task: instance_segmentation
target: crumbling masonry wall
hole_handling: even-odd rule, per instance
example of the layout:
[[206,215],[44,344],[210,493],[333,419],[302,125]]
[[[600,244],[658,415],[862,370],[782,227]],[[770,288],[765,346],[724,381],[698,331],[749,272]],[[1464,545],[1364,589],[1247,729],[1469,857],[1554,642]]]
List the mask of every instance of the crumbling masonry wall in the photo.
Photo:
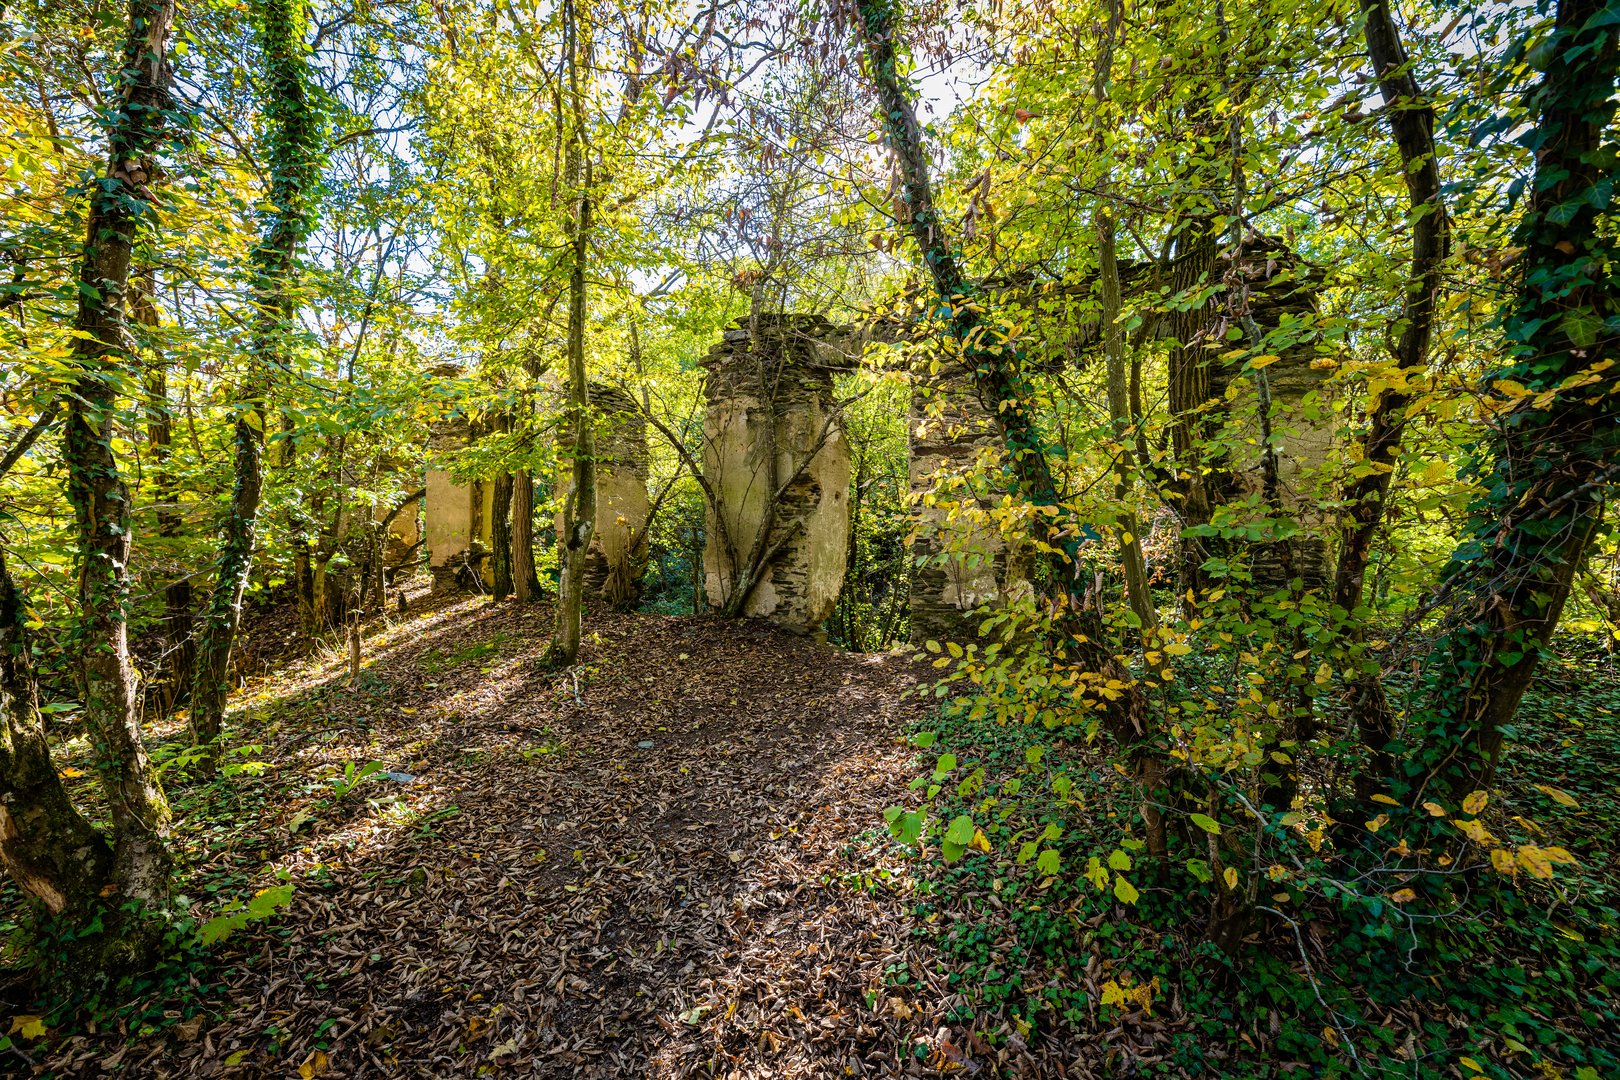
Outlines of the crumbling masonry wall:
[[702,363],[708,369],[702,470],[714,498],[708,502],[704,568],[708,602],[719,611],[764,618],[795,633],[815,633],[832,612],[844,580],[850,529],[850,453],[834,393],[833,376],[850,365],[843,352],[831,344],[842,336],[820,316],[760,315],[729,327]]
[[465,417],[453,417],[435,423],[429,436],[430,466],[426,473],[424,525],[434,592],[443,592],[470,585],[487,587],[490,581],[489,557],[492,485],[479,482],[457,483],[443,465],[447,455],[468,445],[471,429]]

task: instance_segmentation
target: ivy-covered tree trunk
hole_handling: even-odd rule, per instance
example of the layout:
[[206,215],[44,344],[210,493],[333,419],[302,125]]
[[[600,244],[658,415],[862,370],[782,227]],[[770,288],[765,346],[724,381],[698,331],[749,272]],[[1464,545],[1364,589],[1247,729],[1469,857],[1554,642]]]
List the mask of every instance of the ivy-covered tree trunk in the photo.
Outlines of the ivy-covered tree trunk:
[[[1449,253],[1449,228],[1441,190],[1434,135],[1434,108],[1418,83],[1386,0],[1363,0],[1364,34],[1369,59],[1380,87],[1407,188],[1412,235],[1411,267],[1402,309],[1400,335],[1393,352],[1394,363],[1403,373],[1418,373],[1427,362],[1444,265]],[[1342,499],[1348,511],[1333,588],[1333,602],[1347,629],[1360,626],[1355,613],[1361,602],[1373,540],[1383,516],[1395,457],[1403,437],[1411,395],[1397,387],[1384,390],[1371,407],[1361,446],[1361,467],[1347,485]],[[1368,781],[1387,776],[1390,766],[1387,749],[1395,723],[1376,670],[1359,670],[1347,680],[1351,707],[1362,742],[1371,755],[1372,767],[1358,782],[1363,799],[1377,792]]]
[[229,690],[230,658],[240,621],[243,596],[251,571],[264,478],[265,400],[270,372],[290,368],[290,323],[296,307],[296,262],[315,217],[315,190],[319,173],[321,126],[311,95],[304,32],[307,8],[303,0],[264,0],[259,12],[266,65],[266,157],[270,175],[266,230],[252,253],[252,284],[256,307],[247,382],[237,407],[233,433],[234,471],[232,496],[222,527],[216,578],[202,617],[190,715],[194,742],[205,749],[204,768],[213,767]]
[[1471,509],[1470,524],[1443,577],[1453,598],[1445,630],[1426,663],[1426,699],[1402,742],[1397,781],[1410,803],[1435,798],[1455,804],[1492,781],[1504,735],[1574,584],[1574,578],[1620,474],[1620,243],[1608,215],[1620,169],[1613,133],[1616,81],[1620,74],[1619,27],[1606,0],[1561,0],[1549,38],[1531,53],[1545,61],[1543,77],[1530,100],[1539,121],[1523,138],[1537,158],[1527,207],[1518,231],[1517,292],[1503,320],[1513,360],[1489,384],[1496,417],[1476,458],[1482,492]]
[[113,871],[112,851],[104,839],[74,807],[51,760],[39,706],[32,662],[25,601],[10,575],[4,552],[0,549],[0,860],[15,883],[53,915],[74,921],[93,910]]
[[572,446],[572,483],[564,508],[564,525],[559,554],[560,576],[553,638],[543,659],[544,666],[554,670],[573,664],[577,656],[581,634],[585,560],[594,532],[597,504],[594,424],[590,415],[588,383],[584,350],[586,307],[585,265],[588,256],[591,206],[588,192],[589,172],[585,162],[583,106],[578,79],[578,12],[571,0],[564,5],[567,60],[574,121],[567,165],[568,179],[577,199],[568,224],[571,255],[566,352]]
[[74,644],[81,663],[85,721],[94,743],[96,769],[105,788],[114,834],[115,871],[120,895],[154,908],[167,903],[171,861],[165,840],[171,813],[142,743],[140,698],[128,646],[129,559],[132,536],[132,499],[114,447],[120,391],[138,380],[137,364],[130,354],[127,324],[127,293],[131,258],[140,228],[151,215],[151,193],[146,184],[155,171],[154,156],[166,125],[169,74],[166,49],[175,14],[173,0],[131,0],[120,75],[119,103],[109,130],[110,151],[106,173],[92,186],[72,353],[77,372],[69,392],[63,451],[67,469],[67,496],[75,512],[79,566],[79,615]]

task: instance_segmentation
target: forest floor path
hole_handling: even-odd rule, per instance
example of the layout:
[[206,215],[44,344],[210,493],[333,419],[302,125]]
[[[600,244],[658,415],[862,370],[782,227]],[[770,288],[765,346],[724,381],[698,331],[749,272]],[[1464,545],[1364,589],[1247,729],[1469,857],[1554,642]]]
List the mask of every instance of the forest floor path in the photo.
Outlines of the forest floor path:
[[[945,1024],[953,1003],[913,927],[905,870],[883,831],[882,808],[904,800],[916,757],[900,736],[925,705],[909,691],[919,674],[905,657],[854,655],[752,624],[644,615],[590,617],[579,667],[563,677],[539,673],[534,663],[548,640],[550,609],[463,599],[427,602],[367,642],[368,666],[352,688],[339,655],[318,656],[257,681],[242,695],[235,740],[261,742],[265,772],[176,793],[194,896],[247,896],[285,870],[297,887],[283,915],[236,932],[223,947],[223,989],[146,1039],[72,1038],[51,1064],[71,1074],[254,1076],[659,1076],[815,1077],[931,1074],[963,1063]],[[340,797],[333,779],[349,762],[388,768]]]

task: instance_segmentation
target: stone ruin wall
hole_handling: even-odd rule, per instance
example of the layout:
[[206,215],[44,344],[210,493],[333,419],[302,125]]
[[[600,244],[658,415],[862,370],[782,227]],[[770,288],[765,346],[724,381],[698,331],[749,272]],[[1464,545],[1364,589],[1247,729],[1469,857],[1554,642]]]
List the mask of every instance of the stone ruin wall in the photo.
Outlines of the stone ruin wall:
[[[646,529],[650,511],[648,492],[648,446],[646,422],[633,399],[619,388],[593,384],[589,391],[591,408],[598,418],[595,433],[597,469],[597,509],[592,540],[585,558],[584,584],[587,595],[619,608],[633,603],[639,591],[639,578],[648,540]],[[565,543],[562,504],[572,488],[572,465],[564,459],[560,462],[557,486],[559,508],[554,522],[559,544]],[[563,443],[572,445],[571,434],[563,432]]]
[[[1252,498],[1263,506],[1264,472],[1259,407],[1259,381],[1263,376],[1271,399],[1270,421],[1276,453],[1279,495],[1282,511],[1297,519],[1300,529],[1289,545],[1293,576],[1300,577],[1306,590],[1322,589],[1331,583],[1334,573],[1335,516],[1321,506],[1322,491],[1341,417],[1322,387],[1331,372],[1314,364],[1323,354],[1315,343],[1307,341],[1279,349],[1277,360],[1252,373],[1214,359],[1210,366],[1210,397],[1240,411],[1235,431],[1244,439],[1244,448],[1230,462],[1233,498]],[[1274,271],[1275,263],[1261,264],[1258,255],[1246,270],[1252,315],[1263,331],[1271,331],[1293,320],[1314,320],[1317,299],[1310,285],[1290,284],[1268,292],[1266,280]],[[1248,544],[1249,568],[1255,585],[1265,590],[1285,587],[1289,579],[1277,544]]]
[[[742,320],[727,330],[702,363],[707,370],[703,470],[715,500],[707,502],[704,566],[707,600],[714,609],[726,609],[739,587],[740,568],[758,544],[775,552],[738,614],[761,617],[796,633],[815,634],[832,611],[843,585],[851,524],[849,447],[834,397],[833,374],[851,365],[835,343],[843,336],[820,316],[772,315]],[[797,474],[787,486],[771,523],[772,493]]]
[[426,473],[424,523],[434,593],[456,590],[460,576],[476,572],[486,588],[490,583],[490,528],[493,485],[477,481],[458,484],[446,469],[433,467],[442,464],[445,456],[468,445],[472,430],[466,418],[457,416],[435,423],[429,437],[430,465]]
[[992,414],[983,406],[966,372],[944,372],[934,375],[913,374],[912,411],[908,421],[910,491],[917,524],[913,550],[916,565],[910,599],[911,641],[960,640],[977,636],[976,610],[990,604],[1006,604],[1029,589],[1033,555],[1026,545],[1009,546],[999,529],[977,517],[974,507],[953,516],[952,511],[966,500],[980,500],[971,483],[979,456],[1000,446],[1000,435]]

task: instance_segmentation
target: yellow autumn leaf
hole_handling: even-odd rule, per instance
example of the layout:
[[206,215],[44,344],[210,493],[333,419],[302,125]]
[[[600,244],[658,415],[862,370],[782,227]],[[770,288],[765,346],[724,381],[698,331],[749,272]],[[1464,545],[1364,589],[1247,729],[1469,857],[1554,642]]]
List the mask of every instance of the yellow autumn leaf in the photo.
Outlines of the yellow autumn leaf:
[[1224,880],[1229,890],[1234,890],[1237,888],[1239,876],[1235,868],[1227,867],[1224,872]]
[[1481,790],[1476,790],[1470,794],[1463,800],[1462,807],[1463,811],[1470,815],[1478,815],[1485,809],[1488,799],[1487,793]]
[[1535,783],[1534,787],[1550,797],[1558,804],[1568,807],[1578,807],[1578,801],[1567,792],[1545,785]]
[[1404,888],[1394,893],[1390,894],[1388,898],[1392,903],[1401,904],[1417,899],[1415,891],[1409,888]]
[[1464,1056],[1459,1059],[1459,1063],[1477,1073],[1484,1074],[1484,1069],[1476,1060],[1470,1057]]
[[73,778],[85,775],[84,770],[72,767],[65,767],[59,771],[62,778]]
[[1480,844],[1494,843],[1494,838],[1484,827],[1481,823],[1476,820],[1453,821],[1453,824],[1471,840]]
[[1534,877],[1544,880],[1550,880],[1554,875],[1551,862],[1540,848],[1534,845],[1522,845],[1516,850],[1515,855],[1520,865]]
[[1432,801],[1425,801],[1422,806],[1431,816],[1437,818],[1446,816],[1446,811],[1438,804]]
[[39,1039],[45,1037],[47,1030],[40,1015],[19,1015],[13,1017],[10,1028],[10,1034],[21,1034],[24,1038],[33,1039]]
[[1260,369],[1268,366],[1278,361],[1280,356],[1273,354],[1264,354],[1253,358],[1250,362],[1250,367],[1256,369]]
[[303,1080],[311,1080],[322,1073],[327,1067],[329,1063],[329,1057],[324,1051],[314,1050],[299,1067],[298,1074]]
[[1395,806],[1399,805],[1397,800],[1387,795],[1381,794],[1376,794],[1371,796],[1372,801],[1386,805]]
[[974,835],[970,843],[970,848],[979,850],[986,853],[991,852],[991,845],[983,831],[979,829],[975,829]]
[[1171,656],[1178,657],[1187,655],[1192,652],[1192,648],[1184,643],[1177,642],[1173,642],[1164,646],[1163,651]]
[[1504,849],[1498,848],[1491,851],[1491,860],[1493,868],[1499,873],[1510,876],[1516,875],[1518,868],[1516,861],[1511,854]]

